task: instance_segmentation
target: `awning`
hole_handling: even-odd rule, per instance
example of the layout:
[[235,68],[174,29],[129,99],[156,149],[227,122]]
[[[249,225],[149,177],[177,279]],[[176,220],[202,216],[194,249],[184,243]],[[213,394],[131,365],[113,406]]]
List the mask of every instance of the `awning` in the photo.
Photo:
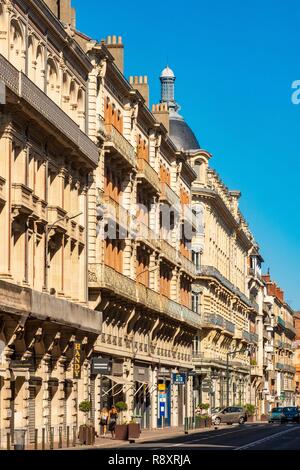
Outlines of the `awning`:
[[105,377],[114,382],[117,384],[128,385],[132,385],[132,382],[122,377],[107,375],[102,375],[102,377]]

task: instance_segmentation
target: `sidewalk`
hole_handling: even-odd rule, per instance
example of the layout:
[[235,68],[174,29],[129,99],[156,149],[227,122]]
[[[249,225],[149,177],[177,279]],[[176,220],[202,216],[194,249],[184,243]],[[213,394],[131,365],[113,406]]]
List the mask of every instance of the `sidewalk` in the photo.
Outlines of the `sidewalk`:
[[[145,430],[142,431],[140,438],[134,440],[135,444],[155,440],[160,441],[158,440],[162,439],[167,436],[169,438],[173,437],[173,438],[182,436],[184,433],[184,427],[183,426],[179,427],[174,427],[161,429]],[[66,448],[62,450],[76,450],[96,448],[118,448],[130,445],[129,440],[125,441],[115,440],[110,437],[102,438],[104,437],[100,437],[95,439],[95,443],[93,446],[81,445],[77,445],[76,447]],[[208,432],[216,429],[213,425],[211,428],[204,428],[189,430],[187,434],[192,434],[197,433]]]

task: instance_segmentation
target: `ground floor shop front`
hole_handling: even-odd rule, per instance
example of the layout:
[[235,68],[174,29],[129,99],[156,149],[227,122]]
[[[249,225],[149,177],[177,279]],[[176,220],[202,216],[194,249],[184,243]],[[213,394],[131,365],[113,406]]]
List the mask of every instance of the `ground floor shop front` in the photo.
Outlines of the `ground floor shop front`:
[[101,357],[110,359],[111,367],[109,373],[91,375],[91,389],[92,393],[91,400],[93,404],[95,427],[100,426],[97,419],[100,410],[104,407],[110,409],[112,405],[125,404],[126,410],[119,413],[118,423],[134,421],[140,424],[141,429],[151,429],[183,425],[185,416],[192,416],[193,408],[192,391],[193,377],[189,374],[190,370],[185,370],[153,362],[144,362],[124,357],[112,356],[102,354]]

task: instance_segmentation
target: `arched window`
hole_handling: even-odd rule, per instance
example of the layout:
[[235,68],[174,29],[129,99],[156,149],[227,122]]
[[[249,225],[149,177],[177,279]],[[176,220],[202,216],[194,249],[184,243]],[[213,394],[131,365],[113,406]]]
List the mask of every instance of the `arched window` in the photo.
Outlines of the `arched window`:
[[34,49],[34,46],[35,40],[33,36],[29,36],[28,41],[28,76],[34,83],[36,80],[36,57]]
[[57,68],[55,63],[53,59],[48,59],[47,66],[47,93],[50,98],[57,103],[58,99],[58,77]]
[[70,90],[69,83],[69,78],[67,72],[65,72],[63,73],[62,92],[62,106],[63,110],[67,113],[69,113],[69,104],[70,100],[69,91]]
[[15,67],[19,70],[24,71],[25,67],[25,49],[24,38],[21,26],[16,19],[12,19],[10,26],[10,60]]
[[45,85],[45,76],[44,55],[44,50],[43,48],[40,44],[37,48],[36,57],[36,72],[35,81],[36,85],[44,91]]
[[70,87],[70,93],[69,91],[70,101],[70,107],[69,114],[75,122],[76,120],[77,122],[77,99],[76,84],[74,80],[72,80]]
[[77,121],[82,131],[86,130],[85,129],[85,106],[84,93],[82,89],[79,89],[78,91],[77,104],[77,113],[78,117]]

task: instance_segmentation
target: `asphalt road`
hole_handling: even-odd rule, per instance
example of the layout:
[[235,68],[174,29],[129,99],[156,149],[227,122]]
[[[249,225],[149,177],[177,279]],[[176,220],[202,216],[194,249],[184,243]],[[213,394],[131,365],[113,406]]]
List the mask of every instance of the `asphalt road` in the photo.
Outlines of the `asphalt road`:
[[196,433],[169,438],[165,437],[155,441],[131,444],[121,447],[124,449],[147,449],[156,450],[163,449],[174,450],[178,449],[193,450],[201,449],[206,450],[256,450],[300,450],[300,424],[247,424],[242,426],[234,425],[219,428],[213,431]]

